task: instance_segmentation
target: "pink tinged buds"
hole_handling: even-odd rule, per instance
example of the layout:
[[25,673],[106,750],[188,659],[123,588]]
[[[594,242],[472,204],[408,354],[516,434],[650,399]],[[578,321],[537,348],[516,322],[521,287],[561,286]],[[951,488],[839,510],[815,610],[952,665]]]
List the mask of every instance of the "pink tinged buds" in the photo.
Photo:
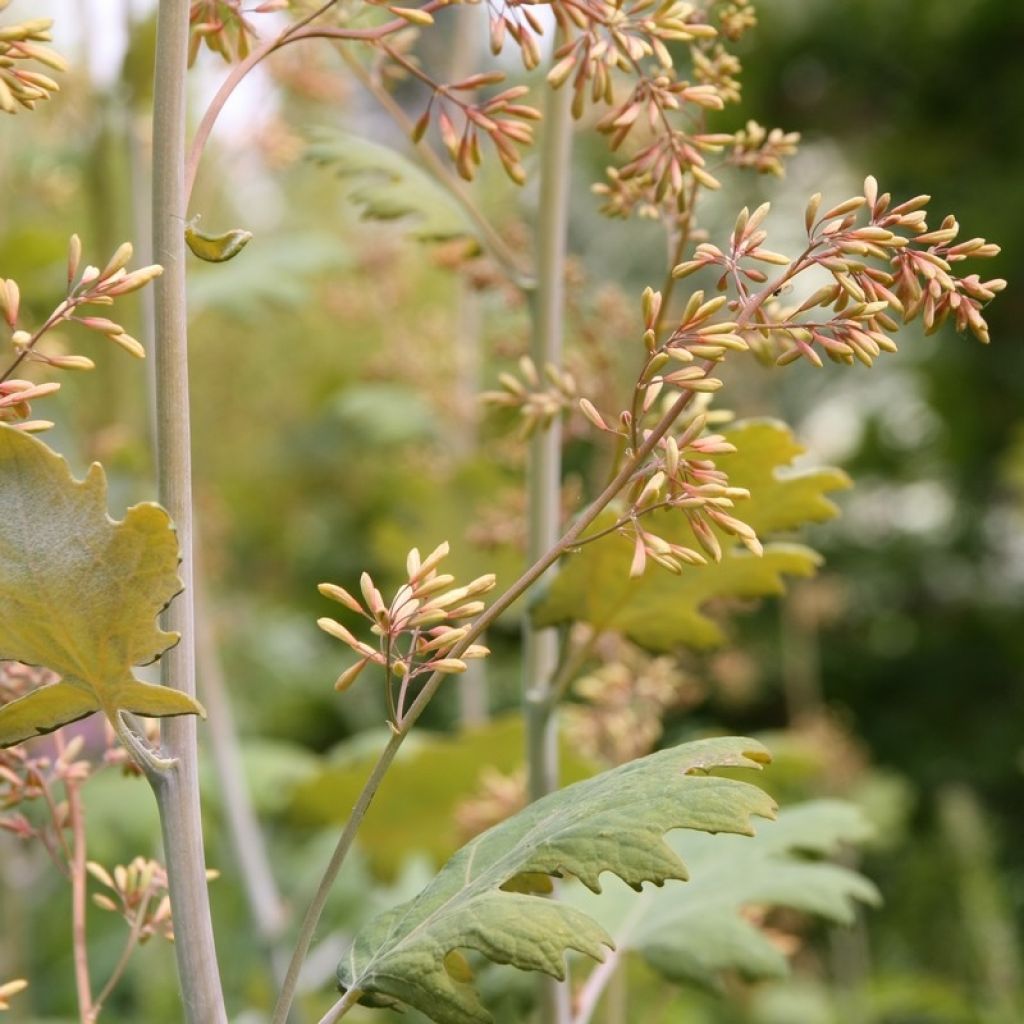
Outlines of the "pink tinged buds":
[[444,674],[460,674],[465,672],[467,668],[465,661],[455,658],[444,658],[430,663],[430,668],[437,672]]
[[335,691],[342,692],[348,689],[356,680],[368,663],[369,659],[364,658],[351,666],[340,674],[334,685]]
[[20,306],[20,288],[13,279],[6,279],[0,278],[0,312],[9,326],[13,328],[17,322]]
[[428,11],[418,8],[409,8],[393,6],[388,6],[388,10],[396,16],[414,25],[421,26],[427,26],[434,23],[433,17]]
[[579,402],[580,409],[584,415],[594,426],[603,431],[609,431],[610,429],[594,405],[587,398],[581,398]]
[[363,607],[350,593],[340,586],[328,583],[321,583],[318,587],[319,594],[344,605],[354,612],[362,615],[366,614]]
[[126,351],[135,358],[145,359],[145,351],[143,347],[134,337],[122,332],[117,334],[112,333],[107,335],[113,342]]
[[[150,265],[128,273],[112,282],[102,289],[103,294],[110,296],[118,296],[130,293],[140,289],[163,273],[163,267],[159,265]],[[91,283],[92,278],[87,282],[88,273],[96,268],[87,268],[82,280],[82,284]]]
[[67,267],[67,278],[68,286],[70,287],[77,275],[81,260],[82,251],[81,240],[77,234],[73,234],[69,241]]
[[60,383],[52,382],[33,385],[28,382],[11,380],[6,382],[7,385],[20,385],[17,390],[11,390],[11,392],[0,397],[0,408],[4,408],[24,402],[29,402],[56,392],[60,389]]
[[133,254],[133,247],[130,242],[124,242],[118,248],[100,274],[100,281],[105,280],[118,271],[124,268],[130,260]]
[[638,578],[643,575],[646,565],[646,548],[642,536],[638,533],[635,539],[634,546],[634,553],[630,568],[629,575],[632,578]]
[[95,368],[95,364],[92,360],[85,356],[79,355],[50,355],[43,357],[48,364],[59,369],[74,370],[91,370]]

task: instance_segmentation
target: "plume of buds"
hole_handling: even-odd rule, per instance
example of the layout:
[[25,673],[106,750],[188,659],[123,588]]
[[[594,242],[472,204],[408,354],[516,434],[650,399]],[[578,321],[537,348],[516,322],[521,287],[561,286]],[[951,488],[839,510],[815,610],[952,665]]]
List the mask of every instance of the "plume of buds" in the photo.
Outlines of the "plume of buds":
[[506,372],[499,374],[500,390],[482,392],[479,400],[493,408],[517,409],[520,419],[519,438],[525,439],[546,428],[559,416],[576,408],[577,387],[574,375],[551,364],[545,365],[542,379],[533,360],[526,355],[519,360],[519,376]]
[[[59,72],[67,70],[66,62],[59,54],[40,44],[51,40],[52,18],[37,18],[18,24],[0,26],[0,110],[10,114],[18,113],[19,107],[32,110],[37,102],[47,99],[59,90],[59,85],[52,77],[40,71],[28,69],[23,65],[34,62]],[[0,0],[0,12],[8,5],[9,0]]]
[[20,328],[21,294],[16,280],[0,278],[0,316],[10,329],[14,359],[0,377],[0,420],[27,431],[45,430],[53,425],[50,421],[31,419],[31,402],[59,390],[59,383],[34,384],[11,376],[24,363],[40,363],[58,370],[89,370],[94,368],[94,362],[84,355],[44,353],[37,346],[45,335],[62,323],[77,323],[106,338],[136,358],[145,358],[145,352],[141,344],[118,323],[108,318],[82,311],[85,306],[112,306],[116,298],[139,290],[162,273],[162,266],[152,265],[130,271],[126,269],[134,248],[127,242],[121,244],[102,269],[95,266],[81,267],[82,246],[78,235],[71,235],[67,265],[67,291],[65,297],[39,328],[33,331]]
[[242,0],[194,0],[190,9],[190,39],[188,65],[192,66],[203,42],[212,53],[219,54],[228,64],[248,57],[252,43],[256,37],[256,32],[245,17],[246,13],[267,13],[284,10],[288,7],[288,0],[266,0],[253,7],[243,8]]
[[[170,941],[174,940],[173,925],[166,870],[158,861],[137,856],[127,865],[116,865],[111,872],[95,861],[87,862],[86,869],[108,892],[93,893],[93,903],[102,909],[121,915],[131,928],[139,943],[144,943],[155,935]],[[207,870],[207,879],[216,878],[218,872]]]
[[577,680],[572,692],[583,701],[566,706],[566,722],[569,738],[585,756],[618,766],[652,751],[663,733],[663,720],[668,712],[693,706],[704,697],[703,689],[695,678],[683,670],[676,659],[668,656],[651,657],[636,646],[617,636],[602,638],[604,664]]
[[[401,727],[409,684],[418,677],[435,673],[456,674],[466,671],[467,660],[486,657],[490,652],[485,646],[473,644],[464,647],[456,657],[453,652],[469,634],[469,625],[460,624],[477,616],[486,606],[480,598],[496,586],[496,577],[488,573],[463,586],[456,586],[454,577],[438,569],[450,550],[447,541],[423,558],[415,547],[406,557],[407,580],[387,603],[367,572],[360,579],[361,601],[342,587],[329,583],[320,584],[319,591],[324,596],[339,603],[370,623],[370,632],[376,639],[375,645],[362,641],[336,619],[324,617],[318,620],[319,628],[346,644],[359,659],[341,674],[335,685],[338,691],[348,689],[369,663],[381,666],[386,671],[388,700],[393,725]],[[392,684],[397,679],[400,683],[399,701],[395,705]]]
[[[882,352],[896,352],[894,336],[900,325],[920,317],[929,335],[950,318],[960,332],[969,330],[979,341],[989,342],[988,328],[980,310],[1007,285],[1003,279],[982,280],[977,274],[958,276],[953,267],[967,258],[989,258],[999,254],[999,247],[977,237],[957,244],[959,226],[954,217],[946,217],[938,230],[929,230],[925,215],[929,197],[922,195],[893,206],[890,194],[879,194],[877,182],[870,175],[865,181],[862,195],[853,196],[821,212],[822,195],[812,196],[805,213],[807,248],[796,260],[764,248],[766,232],[760,227],[768,212],[767,203],[752,213],[744,209],[738,218],[727,250],[704,241],[696,247],[694,258],[673,269],[677,279],[711,266],[720,272],[718,287],[725,290],[731,282],[738,296],[730,301],[729,308],[747,322],[731,325],[729,333],[738,333],[760,355],[783,365],[802,358],[820,368],[823,356],[848,366],[858,360],[869,367]],[[789,309],[751,292],[751,285],[762,285],[769,279],[764,270],[750,262],[786,267],[768,291],[777,296],[798,274],[815,267],[825,270],[833,279],[796,306]]]

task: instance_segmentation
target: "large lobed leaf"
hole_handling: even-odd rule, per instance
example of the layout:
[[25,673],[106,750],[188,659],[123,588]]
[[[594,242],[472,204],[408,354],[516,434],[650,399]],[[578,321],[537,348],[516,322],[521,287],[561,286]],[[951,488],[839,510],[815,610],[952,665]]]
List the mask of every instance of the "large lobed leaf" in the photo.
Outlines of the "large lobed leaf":
[[156,627],[155,617],[180,590],[177,541],[168,514],[156,504],[144,503],[130,508],[120,523],[107,516],[106,481],[102,468],[94,463],[83,481],[75,481],[64,459],[37,439],[0,424],[0,659],[47,666],[63,680],[32,692],[0,708],[0,746],[11,745],[101,710],[113,721],[121,710],[152,717],[204,712],[198,703],[176,690],[140,682],[133,677],[132,667],[153,661],[179,638]]
[[[718,598],[751,598],[783,594],[785,576],[813,576],[821,561],[817,553],[800,544],[768,542],[760,559],[735,544],[732,538],[722,536],[723,556],[721,562],[685,569],[679,577],[651,567],[639,580],[627,577],[633,542],[615,533],[585,546],[565,560],[549,591],[533,610],[536,623],[542,626],[582,620],[601,630],[617,630],[651,650],[667,650],[680,645],[703,649],[718,645],[725,639],[721,626],[703,610],[708,603]],[[825,494],[849,486],[847,475],[836,469],[792,470],[789,465],[803,450],[783,423],[764,419],[740,423],[724,434],[738,449],[720,461],[734,486],[749,488],[752,497],[737,506],[736,515],[754,527],[761,537],[831,518],[839,511]],[[684,516],[676,511],[657,512],[645,520],[650,530],[672,542],[694,545]],[[610,511],[596,521],[591,532],[599,532],[615,522]]]
[[468,216],[451,194],[407,158],[393,149],[347,132],[336,130],[321,130],[308,151],[310,157],[320,163],[330,165],[340,177],[354,179],[347,194],[368,219],[390,220],[411,218],[409,233],[419,240],[442,240],[463,237],[475,237],[475,230]]
[[651,755],[549,795],[474,839],[457,853],[417,898],[376,918],[360,931],[337,972],[341,989],[358,989],[369,1002],[397,1001],[415,1007],[440,1024],[485,1024],[492,1019],[460,969],[449,970],[455,950],[474,949],[493,961],[564,978],[564,955],[569,948],[599,959],[612,941],[605,929],[575,907],[529,894],[531,877],[572,875],[593,891],[600,891],[600,875],[609,871],[634,888],[687,877],[687,867],[663,835],[674,828],[752,835],[751,816],[772,816],[774,801],[751,784],[705,774],[717,767],[757,767],[769,758],[758,742],[736,737],[693,742]]
[[840,844],[861,842],[871,836],[870,827],[856,806],[840,801],[818,800],[781,811],[776,821],[764,823],[752,838],[681,833],[670,836],[668,842],[690,867],[693,878],[684,885],[670,883],[663,891],[636,893],[621,884],[613,884],[599,897],[577,886],[565,898],[606,927],[618,951],[639,953],[655,969],[671,980],[713,985],[721,971],[738,971],[752,978],[782,976],[787,970],[786,956],[743,911],[748,908],[791,908],[846,925],[853,920],[855,901],[877,904],[879,896],[872,882],[848,868],[805,857],[806,853],[820,857],[835,853]]

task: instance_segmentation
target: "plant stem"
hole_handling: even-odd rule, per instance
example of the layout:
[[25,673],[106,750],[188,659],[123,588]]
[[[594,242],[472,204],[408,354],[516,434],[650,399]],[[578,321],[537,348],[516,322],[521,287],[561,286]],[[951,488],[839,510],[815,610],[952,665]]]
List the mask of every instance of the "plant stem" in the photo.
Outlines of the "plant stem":
[[[540,159],[540,201],[536,231],[536,288],[532,296],[531,358],[540,373],[547,365],[562,366],[565,310],[565,284],[572,141],[571,90],[546,89]],[[528,799],[535,800],[558,788],[558,725],[556,713],[557,692],[552,683],[560,660],[560,635],[556,628],[534,629],[524,615],[523,630],[523,702],[526,738]],[[531,564],[557,543],[561,524],[562,421],[556,417],[547,428],[536,431],[531,439],[527,476],[527,559]],[[544,977],[537,979],[541,1006],[540,1024],[553,1024],[570,1020],[569,985]]]
[[86,831],[78,782],[67,780],[65,786],[69,819],[72,832],[72,856],[69,865],[72,894],[72,934],[75,981],[80,1019],[87,1024],[93,1019],[93,1002],[89,972],[88,949],[86,926]]
[[[185,590],[165,613],[165,628],[180,632],[182,641],[162,658],[162,682],[195,696],[195,651],[190,430],[187,353],[187,315],[183,219],[186,212],[184,178],[186,110],[186,78],[190,5],[189,0],[161,0],[158,16],[153,125],[153,225],[154,255],[165,269],[155,288],[155,348],[157,455],[160,498],[176,525],[181,557],[180,573]],[[161,731],[164,751],[176,761],[167,771],[146,770],[159,807],[176,939],[175,946],[185,1020],[192,1024],[227,1024],[210,913],[200,810],[195,716],[188,715],[163,721]]]

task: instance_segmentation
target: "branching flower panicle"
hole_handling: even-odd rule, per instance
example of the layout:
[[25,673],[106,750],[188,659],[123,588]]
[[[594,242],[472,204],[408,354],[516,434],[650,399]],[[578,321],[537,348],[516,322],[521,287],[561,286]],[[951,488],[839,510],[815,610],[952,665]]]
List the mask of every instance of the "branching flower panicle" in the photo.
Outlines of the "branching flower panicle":
[[0,422],[7,422],[24,431],[46,430],[53,425],[50,421],[30,419],[32,401],[57,391],[61,385],[53,382],[39,384],[13,377],[14,372],[25,363],[36,363],[60,370],[92,370],[95,364],[85,355],[43,352],[38,346],[43,337],[62,323],[76,323],[107,338],[136,358],[145,358],[145,352],[141,344],[118,323],[108,318],[84,312],[83,306],[112,306],[116,298],[139,290],[162,273],[162,266],[152,264],[129,272],[126,268],[133,254],[133,246],[127,242],[120,245],[103,268],[89,265],[81,268],[82,244],[76,234],[70,240],[67,267],[67,291],[65,297],[38,328],[31,330],[20,328],[21,292],[16,280],[0,278],[0,316],[10,329],[14,358],[0,376]]
[[[166,869],[157,861],[139,856],[134,858],[128,865],[116,865],[111,872],[93,860],[86,865],[89,874],[109,892],[93,893],[93,903],[102,909],[121,915],[129,925],[138,943],[143,944],[155,935],[170,941],[174,940],[173,924]],[[208,879],[217,878],[217,871],[207,871]]]
[[[888,193],[879,195],[876,179],[867,177],[862,193],[821,212],[821,195],[812,196],[805,213],[807,249],[796,259],[763,248],[767,233],[760,227],[768,211],[767,203],[751,214],[746,209],[740,213],[727,250],[706,242],[697,245],[693,259],[677,265],[673,275],[679,279],[708,266],[720,271],[718,288],[732,286],[737,296],[728,305],[735,314],[750,309],[751,323],[744,323],[738,333],[763,355],[770,350],[779,366],[803,357],[817,367],[823,365],[822,354],[835,362],[851,364],[856,360],[868,366],[883,352],[895,352],[898,326],[920,317],[929,335],[951,318],[959,331],[970,330],[979,341],[988,342],[988,329],[980,310],[1007,284],[1002,278],[982,281],[978,274],[958,277],[953,265],[967,259],[997,256],[1000,248],[978,237],[956,244],[959,227],[954,217],[946,217],[938,230],[929,230],[925,217],[929,196],[919,196],[894,206]],[[792,309],[755,299],[750,286],[763,284],[769,278],[755,263],[786,266],[776,294],[807,269],[822,268],[833,280]]]
[[[35,63],[59,72],[67,71],[67,63],[58,53],[40,44],[51,40],[52,18],[36,18],[25,22],[0,26],[0,110],[15,115],[21,107],[32,111],[37,102],[48,99],[61,88],[50,75],[24,65]],[[0,12],[8,6],[9,0],[0,0]]]
[[[387,604],[369,574],[363,573],[360,582],[361,601],[339,585],[324,583],[319,586],[320,594],[338,602],[370,623],[370,632],[378,639],[375,646],[358,639],[349,629],[334,619],[325,617],[318,620],[320,628],[349,646],[360,660],[342,673],[335,685],[339,691],[347,689],[369,663],[384,668],[391,721],[395,727],[401,727],[410,683],[417,678],[435,673],[456,674],[466,671],[466,660],[486,657],[491,652],[482,645],[472,644],[456,658],[450,653],[467,635],[470,627],[458,624],[475,617],[486,607],[481,597],[495,587],[497,578],[492,574],[482,575],[464,586],[455,586],[454,576],[439,571],[439,565],[449,553],[449,545],[445,541],[424,559],[414,547],[407,556],[407,580]],[[395,680],[400,688],[396,704],[393,690]]]
[[194,0],[190,9],[190,41],[188,63],[191,68],[196,59],[201,45],[205,44],[211,52],[218,54],[228,63],[244,59],[249,53],[257,34],[245,15],[249,13],[266,13],[283,10],[288,7],[288,0],[267,0],[253,7],[243,7],[242,0]]
[[496,408],[517,409],[520,419],[519,438],[527,439],[539,430],[544,430],[559,416],[576,408],[578,393],[576,381],[572,374],[551,364],[545,365],[542,379],[533,360],[525,355],[519,361],[519,376],[506,372],[499,374],[501,389],[481,393],[480,400],[486,405]]

